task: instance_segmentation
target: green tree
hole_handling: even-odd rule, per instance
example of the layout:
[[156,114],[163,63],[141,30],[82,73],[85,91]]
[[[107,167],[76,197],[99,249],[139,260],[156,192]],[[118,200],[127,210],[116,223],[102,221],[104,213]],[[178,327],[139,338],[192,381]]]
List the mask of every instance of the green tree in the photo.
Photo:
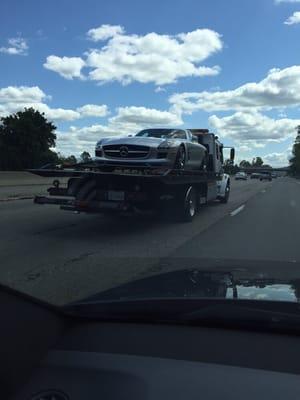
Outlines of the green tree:
[[87,162],[91,160],[91,156],[89,152],[85,151],[80,155],[80,160],[83,162]]
[[225,160],[224,165],[224,172],[228,174],[232,175],[238,172],[239,170],[239,168],[237,164],[234,165],[233,161],[229,160]]
[[297,129],[297,137],[296,137],[294,145],[293,144],[292,156],[289,162],[290,162],[290,171],[291,175],[296,176],[300,176],[300,126],[298,126]]
[[69,166],[69,165],[76,164],[77,162],[77,160],[75,156],[73,155],[68,156],[64,156],[62,153],[58,152],[57,155],[57,164]]
[[49,163],[55,163],[57,160],[57,154],[51,150],[55,145],[56,137],[55,133],[56,127],[45,118],[44,114],[31,108],[25,109],[24,110],[0,119],[0,169],[5,170],[18,170],[37,167]]
[[243,160],[239,163],[239,167],[242,168],[247,168],[251,167],[251,163],[249,161]]
[[255,167],[259,167],[263,166],[263,161],[261,157],[256,157],[254,158],[253,158],[252,162],[252,166]]
[[57,155],[57,164],[64,164],[66,159],[66,158],[62,153],[58,152]]
[[77,160],[75,156],[73,155],[71,155],[67,157],[64,160],[64,164],[70,165],[78,163],[77,162]]

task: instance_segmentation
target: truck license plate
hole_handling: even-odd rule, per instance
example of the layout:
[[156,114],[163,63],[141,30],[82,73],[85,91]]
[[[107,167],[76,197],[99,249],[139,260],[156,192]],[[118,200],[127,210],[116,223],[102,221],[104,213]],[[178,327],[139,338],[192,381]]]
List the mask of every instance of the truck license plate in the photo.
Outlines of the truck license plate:
[[108,200],[115,201],[124,201],[125,197],[125,192],[123,191],[108,191]]

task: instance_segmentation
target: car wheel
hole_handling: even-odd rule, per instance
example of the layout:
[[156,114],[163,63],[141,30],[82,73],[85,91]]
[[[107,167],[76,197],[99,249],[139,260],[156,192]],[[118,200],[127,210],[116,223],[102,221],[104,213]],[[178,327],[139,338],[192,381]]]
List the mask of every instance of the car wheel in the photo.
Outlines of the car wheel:
[[183,169],[185,168],[186,160],[186,152],[184,146],[181,145],[178,150],[175,162],[175,169]]

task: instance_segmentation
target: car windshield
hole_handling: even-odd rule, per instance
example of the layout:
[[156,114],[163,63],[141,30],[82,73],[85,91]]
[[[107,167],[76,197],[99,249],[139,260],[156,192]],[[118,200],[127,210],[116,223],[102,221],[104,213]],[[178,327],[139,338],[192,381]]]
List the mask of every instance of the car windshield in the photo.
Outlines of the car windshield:
[[[168,299],[183,304],[186,300],[197,299],[200,305],[222,301],[234,307],[247,301],[262,308],[268,302],[266,313],[278,311],[282,303],[293,308],[300,300],[300,63],[299,55],[300,19],[300,2],[295,0],[234,0],[96,1],[29,1],[1,0],[2,15],[0,45],[0,288],[9,288],[62,309],[83,302],[81,313],[89,313],[92,302],[126,304],[115,319],[132,316],[128,298],[139,302],[139,316],[154,314],[163,318],[172,310],[158,302]],[[226,308],[221,318],[236,316]],[[174,305],[172,317],[179,319]],[[96,315],[104,319],[103,309]]]
[[146,129],[141,131],[136,134],[137,137],[146,137],[161,138],[165,139],[166,138],[170,139],[180,137],[178,136],[183,136],[185,135],[184,131],[181,131],[169,129]]

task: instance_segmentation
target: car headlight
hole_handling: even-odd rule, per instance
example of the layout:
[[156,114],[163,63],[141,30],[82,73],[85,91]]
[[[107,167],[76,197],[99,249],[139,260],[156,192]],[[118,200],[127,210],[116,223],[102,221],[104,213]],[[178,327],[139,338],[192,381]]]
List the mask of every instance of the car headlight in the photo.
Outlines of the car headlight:
[[158,150],[163,150],[161,151],[167,150],[171,147],[171,143],[169,141],[165,141],[158,146]]
[[95,152],[95,156],[98,157],[103,157],[103,153],[102,142],[101,140],[96,143]]
[[98,149],[102,148],[102,140],[101,140],[97,142],[96,145],[96,149]]

